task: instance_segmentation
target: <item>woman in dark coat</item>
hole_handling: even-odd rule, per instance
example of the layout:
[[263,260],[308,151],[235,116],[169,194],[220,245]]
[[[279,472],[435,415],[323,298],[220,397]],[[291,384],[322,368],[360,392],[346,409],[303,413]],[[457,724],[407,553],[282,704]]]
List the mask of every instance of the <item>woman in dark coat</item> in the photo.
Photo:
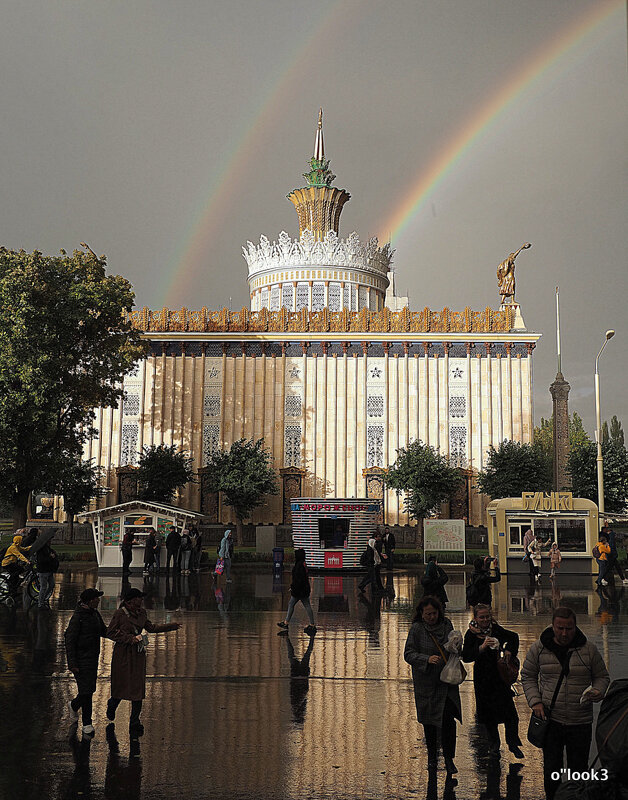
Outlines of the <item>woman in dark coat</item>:
[[420,601],[405,645],[404,658],[412,667],[415,701],[418,721],[423,725],[428,755],[428,768],[433,771],[437,766],[440,737],[447,774],[451,775],[458,772],[454,762],[456,742],[456,719],[462,722],[461,706],[458,687],[440,681],[440,674],[445,663],[444,646],[453,627],[451,621],[444,616],[442,605],[438,599],[426,595]]
[[474,687],[478,722],[487,728],[491,755],[498,756],[500,752],[500,740],[498,725],[504,722],[505,728],[506,742],[510,751],[518,758],[523,758],[518,730],[519,719],[513,700],[514,694],[511,687],[502,680],[497,665],[500,658],[510,661],[518,656],[519,638],[515,632],[503,628],[493,620],[490,606],[483,604],[477,604],[474,609],[474,616],[465,635],[462,654],[463,662],[474,662]]
[[[497,560],[488,556],[483,559],[478,557],[474,561],[474,572],[471,578],[471,583],[474,587],[475,593],[475,602],[468,605],[474,606],[479,603],[492,606],[492,593],[491,584],[501,581],[501,575]],[[490,571],[492,565],[494,566],[495,574],[491,576]]]
[[148,619],[141,601],[146,594],[135,588],[128,591],[123,602],[112,618],[107,631],[107,637],[115,642],[111,666],[111,695],[107,705],[107,718],[113,721],[118,706],[122,699],[131,701],[132,706],[129,729],[132,736],[142,736],[143,728],[140,722],[142,703],[145,696],[146,666],[146,651],[147,637],[141,634],[143,630],[153,633],[173,631],[181,627],[180,623],[155,624]]
[[151,528],[145,542],[144,553],[144,573],[149,573],[154,566],[155,562],[155,554],[157,547],[156,532]]
[[444,607],[448,601],[448,597],[444,587],[449,579],[446,573],[438,564],[436,556],[430,554],[426,568],[425,573],[421,580],[421,583],[424,589],[424,596],[429,595],[437,598]]
[[78,694],[69,704],[70,712],[73,722],[78,722],[78,711],[82,708],[83,733],[90,735],[94,733],[92,721],[92,697],[96,689],[98,662],[100,651],[100,639],[106,635],[107,628],[97,608],[103,593],[93,588],[88,588],[81,593],[79,603],[69,623],[64,635],[68,667],[75,676],[78,688]]
[[292,580],[290,588],[291,596],[288,607],[285,621],[277,623],[279,627],[283,629],[280,633],[287,633],[290,620],[297,602],[301,602],[305,609],[309,619],[309,625],[304,629],[307,634],[315,634],[317,629],[314,623],[314,617],[309,598],[311,589],[309,580],[307,567],[305,562],[306,554],[304,549],[299,548],[294,551],[295,563],[292,572]]

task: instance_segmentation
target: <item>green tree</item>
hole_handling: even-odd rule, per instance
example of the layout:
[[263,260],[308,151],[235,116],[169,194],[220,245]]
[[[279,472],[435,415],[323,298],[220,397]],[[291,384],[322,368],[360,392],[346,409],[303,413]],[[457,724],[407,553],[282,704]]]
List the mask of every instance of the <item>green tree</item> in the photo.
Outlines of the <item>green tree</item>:
[[65,466],[60,465],[54,477],[51,476],[51,482],[46,484],[41,487],[43,491],[63,496],[64,502],[64,509],[68,517],[68,543],[74,543],[74,516],[87,508],[91,500],[106,495],[109,490],[104,486],[105,472],[103,468],[95,465],[93,460],[76,460],[69,460]]
[[459,472],[449,464],[448,460],[432,447],[420,441],[413,441],[405,448],[398,449],[396,462],[386,471],[385,482],[388,487],[395,490],[398,495],[404,493],[404,508],[409,515],[418,521],[421,528],[423,518],[436,511],[439,505],[450,498],[455,491],[461,479]]
[[236,533],[238,546],[243,544],[243,521],[251,516],[255,509],[263,504],[265,496],[278,494],[279,490],[276,474],[272,467],[271,453],[264,446],[264,438],[256,441],[241,439],[233,443],[229,451],[218,451],[212,454],[206,466],[209,485],[212,491],[221,491],[227,505],[231,506],[236,517]]
[[193,467],[193,461],[184,451],[180,451],[175,445],[162,445],[144,447],[138,462],[138,478],[141,499],[168,503],[172,501],[176,491],[182,488],[189,482],[196,483]]
[[614,415],[611,420],[610,425],[610,431],[608,422],[604,421],[602,428],[602,442],[605,443],[612,441],[619,443],[622,446],[624,446],[624,434],[621,423],[618,419],[616,415]]
[[551,489],[552,481],[552,460],[540,446],[505,440],[497,448],[490,446],[485,470],[478,474],[477,483],[478,489],[493,499],[520,496],[523,491],[547,491]]
[[37,250],[31,253],[0,248],[0,499],[12,505],[15,526],[25,525],[27,503],[30,492],[44,485],[67,463],[81,458],[83,443],[93,434],[94,409],[100,406],[116,406],[122,394],[121,380],[145,350],[137,331],[132,330],[125,313],[132,309],[134,297],[131,285],[123,277],[105,275],[105,258],[77,251],[72,255],[46,256]]
[[[533,437],[534,445],[539,448],[553,461],[553,416],[545,420],[542,416],[539,426],[534,427],[534,433]],[[569,442],[570,448],[578,447],[592,440],[584,429],[582,419],[577,412],[573,412],[569,420]]]
[[[602,443],[604,489],[604,500],[605,510],[609,512],[621,512],[625,509],[628,496],[628,453],[621,441],[610,439]],[[597,476],[597,446],[593,441],[571,450],[568,461],[568,467],[572,480],[572,491],[575,496],[583,497],[598,503]]]

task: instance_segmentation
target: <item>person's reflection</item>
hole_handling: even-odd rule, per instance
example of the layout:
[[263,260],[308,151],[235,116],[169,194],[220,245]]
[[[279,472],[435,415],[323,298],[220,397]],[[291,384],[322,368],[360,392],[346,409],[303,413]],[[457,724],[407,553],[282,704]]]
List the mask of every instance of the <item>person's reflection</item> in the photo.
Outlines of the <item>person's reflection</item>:
[[214,596],[219,614],[225,622],[227,619],[227,615],[229,611],[231,603],[231,583],[227,583],[223,585],[214,580],[213,584]]
[[71,727],[69,742],[75,766],[74,771],[67,787],[62,796],[66,800],[73,800],[77,797],[81,797],[89,799],[92,795],[90,763],[90,754],[91,744],[93,740],[93,736],[83,736],[81,740],[78,739],[77,734],[78,725],[75,722]]
[[473,753],[477,775],[486,775],[486,787],[479,795],[479,800],[520,800],[522,776],[520,772],[524,765],[518,763],[509,764],[509,770],[506,776],[506,794],[504,799],[501,793],[501,780],[502,774],[500,762],[491,757],[485,737],[480,735],[477,724],[470,731],[469,739]]
[[[200,610],[201,604],[201,598],[200,581],[198,573],[194,572],[189,575],[190,597],[187,610],[194,611]],[[231,587],[231,584],[227,585]]]
[[595,615],[603,625],[618,621],[619,601],[617,590],[612,582],[606,587],[598,586],[596,590],[600,600],[600,605]]
[[387,572],[385,587],[385,593],[383,597],[383,604],[386,609],[390,608],[390,606],[396,595],[394,584],[394,580],[392,570]]
[[120,747],[115,732],[115,725],[112,723],[106,726],[106,738],[109,748],[105,776],[104,794],[105,800],[134,800],[141,796],[142,768],[142,762],[140,756],[140,744],[139,739],[131,739],[128,760],[121,758],[120,753]]
[[358,599],[361,604],[366,607],[366,615],[364,619],[364,626],[368,632],[369,636],[369,644],[377,649],[380,645],[379,638],[379,633],[381,621],[381,611],[382,595],[375,592],[370,600],[365,594],[361,593]]
[[307,695],[309,690],[310,658],[314,647],[315,635],[310,633],[308,646],[301,659],[297,658],[288,634],[284,638],[286,643],[287,653],[290,664],[290,698],[293,718],[293,722],[303,726],[307,701]]
[[35,645],[33,651],[33,670],[37,672],[43,671],[50,651],[49,640],[51,612],[49,608],[40,608],[35,609],[36,617],[36,632]]
[[560,589],[559,580],[556,576],[551,583],[552,601],[552,607],[556,608],[562,605],[562,595]]

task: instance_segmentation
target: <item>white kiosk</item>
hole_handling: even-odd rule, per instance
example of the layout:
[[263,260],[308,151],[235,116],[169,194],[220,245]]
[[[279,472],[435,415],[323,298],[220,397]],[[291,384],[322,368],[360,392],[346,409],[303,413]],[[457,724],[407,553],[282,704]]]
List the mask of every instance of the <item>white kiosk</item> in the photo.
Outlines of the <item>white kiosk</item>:
[[165,539],[172,528],[180,529],[202,518],[202,514],[173,506],[147,501],[136,500],[78,515],[81,522],[91,522],[98,566],[104,572],[118,572],[122,570],[121,542],[126,532],[133,531],[134,539],[132,567],[143,567],[144,543],[150,528],[154,528],[161,540],[161,563],[165,565]]

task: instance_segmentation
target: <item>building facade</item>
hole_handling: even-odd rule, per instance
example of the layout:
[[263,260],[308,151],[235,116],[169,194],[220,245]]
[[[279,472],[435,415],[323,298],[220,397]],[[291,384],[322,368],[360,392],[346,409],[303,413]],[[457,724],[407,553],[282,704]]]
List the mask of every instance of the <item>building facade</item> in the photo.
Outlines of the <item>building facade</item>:
[[[336,190],[323,147],[321,118],[306,185],[288,194],[297,211],[301,235],[295,240],[283,232],[274,243],[263,237],[259,245],[245,247],[252,310],[135,310],[131,320],[148,342],[149,354],[124,381],[125,399],[118,409],[98,409],[95,425],[101,434],[88,444],[86,454],[107,470],[110,486],[119,486],[124,468],[135,464],[143,446],[174,443],[190,454],[200,474],[200,483],[187,486],[178,502],[204,512],[211,521],[232,522],[229,510],[203,486],[203,468],[214,449],[228,448],[236,439],[264,438],[281,479],[282,494],[269,497],[252,522],[289,523],[290,497],[381,497],[388,524],[407,524],[402,498],[382,490],[381,471],[396,460],[396,450],[418,439],[433,446],[471,476],[484,467],[488,448],[507,438],[530,443],[533,431],[532,388],[532,353],[539,335],[526,330],[518,303],[504,303],[499,310],[411,311],[401,303],[384,305],[390,293],[391,248],[372,239],[364,246],[354,233],[344,240],[337,235],[340,213],[349,196],[345,190]],[[466,513],[471,524],[482,524],[485,502],[471,489]],[[115,502],[126,499],[121,489]]]

